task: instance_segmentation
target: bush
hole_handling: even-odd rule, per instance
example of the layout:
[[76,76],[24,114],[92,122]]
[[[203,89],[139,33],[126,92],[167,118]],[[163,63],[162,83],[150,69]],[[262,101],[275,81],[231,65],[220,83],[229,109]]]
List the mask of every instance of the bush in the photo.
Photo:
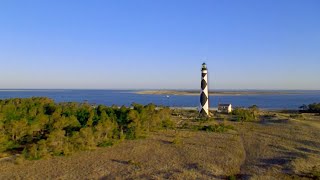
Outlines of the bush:
[[172,141],[173,144],[178,145],[182,144],[182,138],[180,134],[181,133],[176,132],[176,133],[173,140]]
[[230,125],[226,125],[222,123],[223,124],[218,124],[206,126],[201,127],[200,130],[206,131],[209,132],[225,132],[230,129],[233,130],[234,128],[234,127]]
[[110,141],[105,141],[97,145],[100,147],[109,147],[114,145],[116,143],[114,141],[108,140]]
[[240,122],[248,121],[252,121],[257,120],[257,116],[255,110],[249,109],[237,108],[231,113],[237,117],[237,121],[242,121]]
[[200,123],[200,124],[208,122],[214,121],[214,118],[212,117],[199,117],[195,119],[197,120],[196,121]]
[[237,179],[235,175],[231,175],[230,177],[229,175],[227,179],[230,180],[236,180]]
[[14,163],[18,165],[23,164],[24,160],[25,162],[25,157],[21,156],[17,156],[14,161]]
[[162,121],[162,128],[169,129],[171,129],[175,127],[175,123],[169,118]]
[[292,114],[291,113],[290,118],[300,119],[303,118],[303,115],[301,114]]
[[234,130],[234,127],[231,125],[226,125],[223,123],[218,123],[220,124],[208,125],[203,125],[205,126],[200,125],[196,126],[192,126],[192,129],[196,131],[201,131],[212,132],[216,132],[220,133],[225,132],[229,130]]

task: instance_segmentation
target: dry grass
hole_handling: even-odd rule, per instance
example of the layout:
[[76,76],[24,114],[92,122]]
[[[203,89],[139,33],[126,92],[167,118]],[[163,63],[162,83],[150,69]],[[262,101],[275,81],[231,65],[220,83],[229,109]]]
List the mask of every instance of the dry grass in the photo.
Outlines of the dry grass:
[[200,132],[195,132],[183,131],[179,132],[179,138],[183,141],[179,144],[172,143],[176,136],[176,132],[172,130],[155,133],[149,138],[142,140],[127,141],[113,147],[105,148],[101,148],[95,151],[87,152],[81,152],[68,157],[57,157],[47,160],[31,161],[27,161],[21,164],[15,164],[11,161],[0,162],[0,179],[15,179],[19,178],[34,179],[82,179],[87,178],[92,179],[96,179],[100,178],[105,179],[158,179],[169,178],[174,179],[197,178],[206,179],[215,178],[229,174],[238,173],[240,165],[244,159],[243,149],[239,136],[232,134],[223,134]]
[[[0,179],[222,179],[233,175],[238,178],[243,179],[249,178],[254,179],[307,179],[311,178],[316,179],[320,169],[320,116],[303,115],[303,119],[291,119],[288,114],[275,113],[276,115],[258,122],[243,123],[229,122],[235,126],[235,130],[224,133],[211,133],[188,130],[170,130],[153,133],[145,139],[125,141],[112,147],[100,148],[94,151],[80,152],[68,157],[55,157],[51,159],[35,161],[24,161],[16,163],[10,158],[0,161]],[[191,121],[187,123],[197,123]]]
[[287,179],[298,178],[296,179],[310,178],[309,174],[317,171],[317,168],[320,167],[320,139],[317,137],[320,137],[320,119],[316,117],[311,121],[294,119],[288,120],[290,115],[286,114],[280,114],[276,113],[275,117],[258,123],[245,123],[237,128],[243,141],[246,152],[246,160],[241,169],[242,177],[251,177],[254,179]]

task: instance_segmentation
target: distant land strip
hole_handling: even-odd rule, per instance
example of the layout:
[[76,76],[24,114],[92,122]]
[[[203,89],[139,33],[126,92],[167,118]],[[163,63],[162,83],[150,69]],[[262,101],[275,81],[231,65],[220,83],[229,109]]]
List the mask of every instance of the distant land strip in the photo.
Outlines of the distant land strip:
[[[298,92],[282,91],[257,91],[251,90],[253,91],[209,91],[210,95],[216,95],[214,96],[225,95],[231,95],[235,96],[246,95],[277,95],[296,94],[302,94],[302,92]],[[198,96],[200,93],[200,89],[199,91],[191,90],[145,90],[143,91],[139,91],[135,92],[136,94],[155,95],[181,95]]]

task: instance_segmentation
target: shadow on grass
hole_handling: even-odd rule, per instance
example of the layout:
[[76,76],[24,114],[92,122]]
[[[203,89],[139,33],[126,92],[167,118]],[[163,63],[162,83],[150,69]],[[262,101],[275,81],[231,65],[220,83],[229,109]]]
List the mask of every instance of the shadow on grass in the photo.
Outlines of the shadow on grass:
[[261,164],[258,166],[265,168],[266,168],[270,167],[274,165],[278,165],[282,166],[289,163],[293,160],[292,157],[288,156],[281,156],[283,157],[279,157],[271,158],[261,159],[260,162]]
[[128,165],[130,163],[128,161],[120,160],[113,159],[110,161],[114,162],[125,165]]
[[283,174],[292,175],[294,174],[294,170],[290,165],[290,164],[295,158],[296,157],[288,156],[279,156],[281,157],[270,158],[262,159],[260,160],[260,164],[258,166],[262,168],[267,169],[276,166],[281,166],[280,169]]
[[297,150],[302,151],[308,153],[316,154],[320,154],[320,151],[314,150],[308,148],[302,147],[298,147],[300,148],[296,148]]
[[260,122],[260,124],[264,125],[273,124],[278,124],[282,123],[285,124],[289,122],[289,119],[261,119]]
[[168,144],[172,144],[172,142],[167,140],[163,140],[161,139],[157,141],[161,142],[160,143],[168,145]]
[[296,141],[304,145],[314,147],[318,147],[319,149],[320,145],[320,142],[313,141],[309,140],[298,140]]
[[320,142],[309,140],[301,140],[303,139],[296,140],[283,136],[275,134],[267,133],[264,132],[264,134],[277,138],[282,139],[284,139],[288,141],[293,141],[293,142],[301,144],[306,146],[315,147],[320,147]]
[[144,174],[140,175],[137,179],[154,179],[154,177],[157,177],[163,179],[170,179],[174,174],[178,174],[183,172],[182,171],[178,169],[171,169],[169,170],[165,170],[152,172],[151,174]]
[[260,159],[260,161],[258,165],[256,166],[258,166],[265,169],[275,166],[281,166],[281,169],[282,173],[292,175],[294,174],[294,171],[291,166],[291,162],[298,158],[303,158],[304,160],[308,156],[300,152],[293,152],[288,149],[282,148],[279,152],[283,154],[283,156],[281,156],[269,158]]

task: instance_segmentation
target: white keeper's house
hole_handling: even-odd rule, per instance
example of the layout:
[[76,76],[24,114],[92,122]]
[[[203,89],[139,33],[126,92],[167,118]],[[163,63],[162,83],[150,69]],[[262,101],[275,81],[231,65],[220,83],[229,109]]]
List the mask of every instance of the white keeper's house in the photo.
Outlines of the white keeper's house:
[[232,111],[232,105],[230,104],[218,104],[218,112],[225,113],[231,113]]

